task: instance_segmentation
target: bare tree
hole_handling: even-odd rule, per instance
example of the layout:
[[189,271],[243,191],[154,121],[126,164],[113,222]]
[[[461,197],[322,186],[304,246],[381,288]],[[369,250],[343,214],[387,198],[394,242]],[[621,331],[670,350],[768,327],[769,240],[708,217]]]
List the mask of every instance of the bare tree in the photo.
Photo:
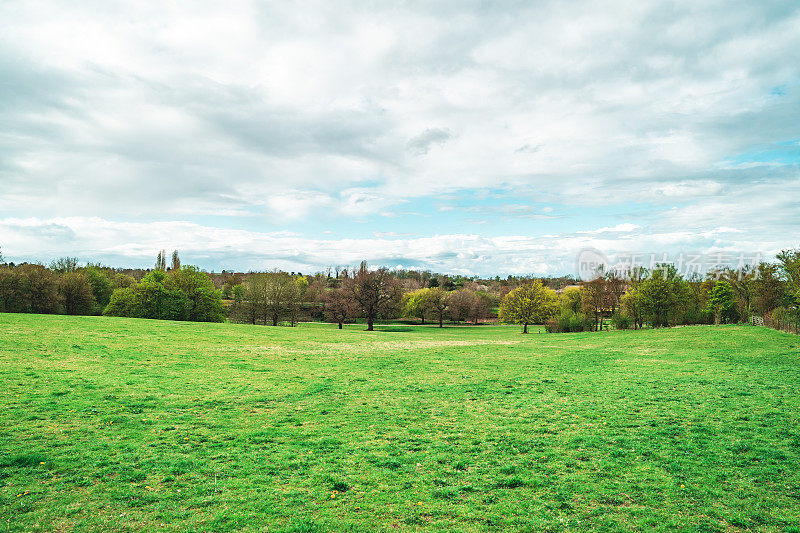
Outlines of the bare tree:
[[385,268],[381,268],[374,271],[369,270],[367,263],[363,260],[358,270],[352,278],[345,278],[344,287],[348,295],[354,302],[367,322],[367,331],[374,331],[374,322],[379,315],[392,309],[399,302],[400,296],[399,287],[391,273]]
[[166,271],[166,253],[163,249],[158,253],[155,265],[155,270],[161,270]]
[[338,323],[338,329],[343,329],[343,323],[351,320],[356,317],[358,310],[353,300],[344,288],[334,288],[323,294],[320,298],[324,306],[324,311],[327,321]]
[[482,320],[489,317],[491,312],[491,302],[490,298],[486,293],[476,292],[474,298],[472,305],[469,311],[469,319],[473,321],[473,323],[477,325]]
[[621,297],[625,292],[627,283],[617,270],[610,270],[606,275],[606,280],[607,300],[611,307],[611,313],[614,314],[619,306]]
[[582,298],[582,304],[586,312],[594,317],[594,331],[598,331],[602,329],[602,315],[608,301],[608,296],[607,283],[603,275],[598,277],[590,281],[582,282],[581,285],[583,287],[585,298]]
[[450,318],[457,323],[468,319],[472,308],[475,303],[476,297],[474,291],[462,288],[447,294],[447,304]]
[[51,262],[50,269],[64,274],[73,272],[78,269],[78,258],[74,257],[61,257]]
[[293,277],[284,272],[271,272],[266,275],[266,283],[265,287],[266,295],[266,314],[271,320],[273,326],[277,326],[279,321],[286,316],[292,316],[293,307],[296,303],[298,299],[298,290]]
[[427,301],[429,310],[438,321],[439,328],[443,327],[443,321],[448,307],[447,294],[441,287],[435,287],[428,290],[425,294],[425,298]]

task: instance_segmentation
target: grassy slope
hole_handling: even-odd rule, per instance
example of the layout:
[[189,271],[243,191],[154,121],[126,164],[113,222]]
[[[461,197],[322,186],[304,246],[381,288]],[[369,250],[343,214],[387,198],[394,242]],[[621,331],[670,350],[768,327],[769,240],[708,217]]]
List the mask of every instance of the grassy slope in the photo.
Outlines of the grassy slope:
[[304,325],[293,329],[241,325],[172,323],[130,319],[0,314],[0,436],[0,529],[165,530],[342,530],[409,529],[611,531],[637,529],[719,531],[745,529],[780,531],[800,523],[800,339],[761,327],[697,327],[656,331],[522,336],[515,327],[446,328],[396,327],[370,333],[353,326],[341,332],[328,325]]

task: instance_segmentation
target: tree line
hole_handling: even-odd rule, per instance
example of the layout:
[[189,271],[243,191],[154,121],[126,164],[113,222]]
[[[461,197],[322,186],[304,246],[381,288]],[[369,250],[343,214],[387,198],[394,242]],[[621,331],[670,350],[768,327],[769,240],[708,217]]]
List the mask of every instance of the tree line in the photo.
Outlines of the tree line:
[[530,324],[544,324],[549,332],[599,331],[611,327],[618,329],[750,321],[753,316],[762,317],[766,325],[797,331],[800,315],[800,250],[784,250],[774,263],[765,262],[737,270],[719,269],[702,278],[696,275],[686,279],[670,264],[657,265],[654,269],[631,268],[624,271],[599,269],[594,279],[581,281],[569,277],[536,279],[512,277],[480,278],[381,268],[372,269],[364,262],[354,268],[338,267],[308,276],[283,271],[210,274],[182,264],[176,250],[169,258],[163,249],[149,271],[125,271],[94,265],[79,266],[76,258],[61,258],[50,264],[0,264],[0,312],[96,314],[145,318],[219,322],[228,319],[235,322],[276,326],[310,320],[326,321],[339,325],[363,321],[371,331],[378,320],[404,319],[443,326],[445,322],[477,324],[489,320],[521,325],[524,333]]
[[222,292],[216,289],[210,277],[193,266],[181,266],[177,252],[173,253],[171,267],[166,267],[165,254],[162,250],[156,263],[156,267],[138,280],[133,276],[99,265],[79,266],[77,258],[66,257],[55,260],[48,266],[27,263],[19,265],[7,264],[0,265],[0,312],[119,316],[156,319],[219,322],[225,320],[225,309],[222,299]]
[[765,325],[797,333],[800,328],[800,250],[785,250],[778,254],[776,263],[765,262],[737,269],[722,268],[708,273],[705,278],[695,275],[686,280],[671,263],[658,265],[650,271],[644,268],[606,271],[604,267],[600,267],[595,278],[565,287],[557,293],[536,280],[524,282],[505,297],[500,304],[500,318],[502,322],[522,324],[525,333],[529,324],[545,324],[548,332],[600,331],[612,326],[618,329],[639,329],[646,326],[655,328],[680,325],[749,322],[755,316],[760,317]]

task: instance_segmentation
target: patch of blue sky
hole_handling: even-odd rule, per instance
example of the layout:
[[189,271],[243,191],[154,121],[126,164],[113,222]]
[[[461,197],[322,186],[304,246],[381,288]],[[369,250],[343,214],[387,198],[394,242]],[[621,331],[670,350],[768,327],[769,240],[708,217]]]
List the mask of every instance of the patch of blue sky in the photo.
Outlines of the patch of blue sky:
[[748,151],[725,159],[720,163],[722,167],[772,166],[800,165],[800,140],[796,139],[775,143],[772,147],[765,149]]
[[613,226],[631,220],[630,212],[647,213],[650,206],[642,203],[623,202],[617,205],[572,206],[552,201],[537,201],[524,194],[516,194],[510,189],[469,189],[441,195],[406,199],[381,211],[363,215],[345,215],[335,209],[320,209],[301,219],[293,220],[272,214],[261,206],[257,207],[247,216],[207,215],[187,217],[188,221],[204,225],[268,233],[287,232],[310,238],[332,239],[395,238],[412,238],[446,234],[479,234],[487,238],[509,235],[538,236],[571,233],[582,230]]

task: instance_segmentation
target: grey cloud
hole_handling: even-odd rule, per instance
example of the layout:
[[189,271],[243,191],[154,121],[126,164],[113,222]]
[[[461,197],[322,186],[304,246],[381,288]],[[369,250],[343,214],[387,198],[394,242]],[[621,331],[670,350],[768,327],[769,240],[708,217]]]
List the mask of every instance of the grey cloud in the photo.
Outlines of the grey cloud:
[[443,144],[453,136],[448,130],[439,128],[428,128],[423,132],[409,140],[407,144],[407,149],[417,155],[423,155],[428,153],[433,144]]

